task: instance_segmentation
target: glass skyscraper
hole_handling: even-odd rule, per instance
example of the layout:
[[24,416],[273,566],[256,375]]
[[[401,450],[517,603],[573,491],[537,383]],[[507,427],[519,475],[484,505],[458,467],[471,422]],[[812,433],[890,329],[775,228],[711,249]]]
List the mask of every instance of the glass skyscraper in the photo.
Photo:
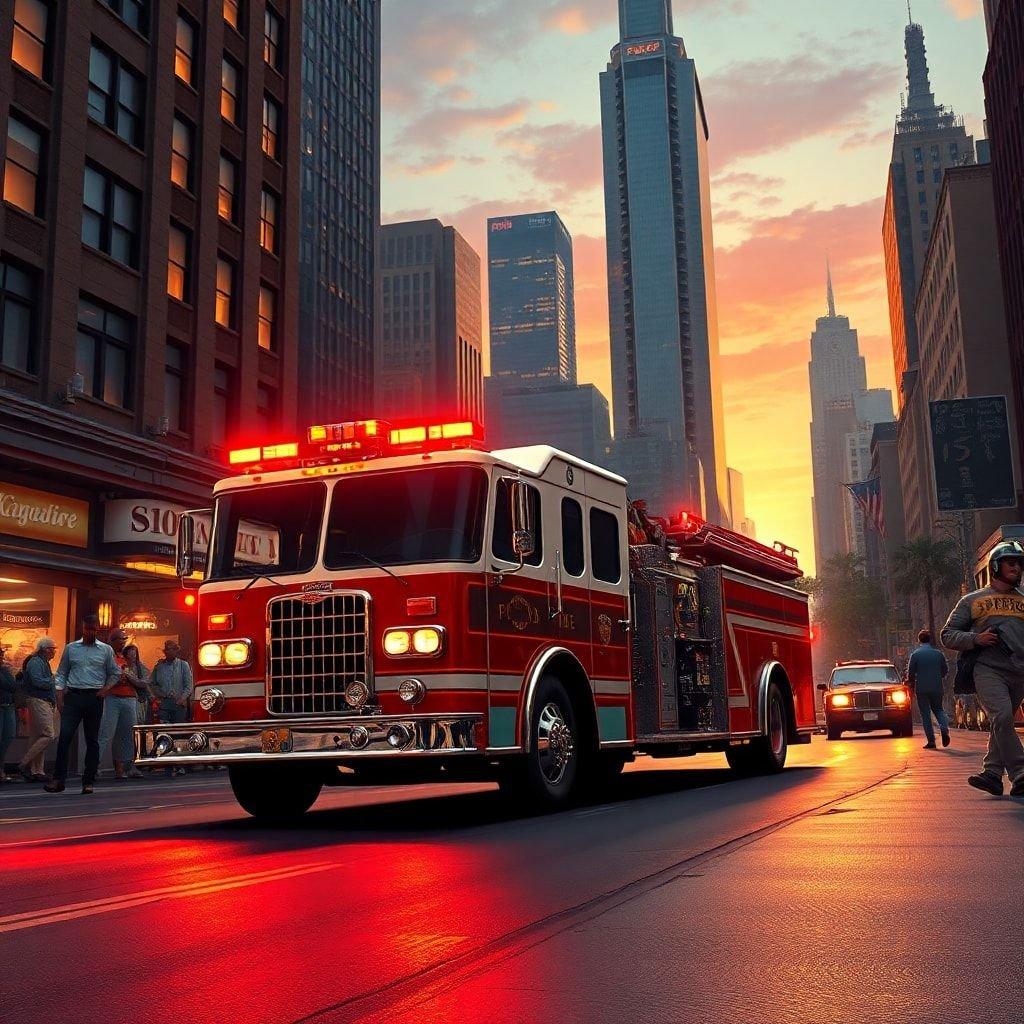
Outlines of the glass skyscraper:
[[497,217],[488,219],[488,250],[491,374],[500,383],[516,384],[577,383],[572,239],[557,213],[549,212],[510,217]]
[[688,58],[682,38],[674,37],[670,0],[619,0],[620,40],[601,79],[601,90],[612,369],[617,464],[624,473],[640,463],[654,470],[631,478],[633,496],[645,498],[653,512],[668,513],[683,508],[705,514],[711,521],[729,523],[718,357],[718,335],[707,145],[708,130],[694,61]]
[[372,416],[374,354],[376,245],[379,222],[380,141],[380,0],[308,0],[303,4],[302,43],[299,393],[310,421]]

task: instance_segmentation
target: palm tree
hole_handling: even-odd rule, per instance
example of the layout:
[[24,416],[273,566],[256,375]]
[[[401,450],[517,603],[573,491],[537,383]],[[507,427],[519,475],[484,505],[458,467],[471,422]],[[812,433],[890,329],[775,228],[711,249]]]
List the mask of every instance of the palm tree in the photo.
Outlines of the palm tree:
[[936,539],[923,535],[906,543],[894,552],[891,577],[894,588],[908,595],[925,595],[928,611],[928,628],[935,638],[935,626],[934,603],[937,596],[953,593],[962,582],[962,569],[954,542],[947,539]]

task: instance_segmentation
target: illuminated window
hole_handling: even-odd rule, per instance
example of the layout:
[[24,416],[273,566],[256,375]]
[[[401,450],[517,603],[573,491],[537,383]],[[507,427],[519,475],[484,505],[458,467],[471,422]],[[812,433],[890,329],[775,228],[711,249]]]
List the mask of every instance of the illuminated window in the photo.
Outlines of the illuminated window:
[[166,346],[164,385],[164,414],[167,418],[169,430],[179,432],[184,430],[186,423],[185,397],[187,393],[186,383],[187,371],[187,356],[185,346],[169,341]]
[[139,216],[140,201],[138,193],[98,168],[87,165],[84,172],[82,241],[132,268],[138,268]]
[[240,74],[238,66],[225,56],[222,60],[222,78],[220,108],[221,115],[225,120],[238,125],[240,116],[239,85]]
[[168,295],[183,302],[190,301],[189,273],[190,253],[190,236],[188,231],[172,223],[169,232],[167,286]]
[[232,261],[220,255],[217,261],[216,280],[215,321],[220,325],[226,328],[233,329],[235,325],[235,304],[234,300],[235,284],[235,267]]
[[14,9],[14,27],[12,45],[12,58],[13,62],[40,79],[46,78],[47,62],[47,47],[49,23],[49,5],[41,0],[15,0]]
[[223,18],[226,23],[236,30],[239,30],[240,20],[240,5],[239,0],[223,0]]
[[197,33],[195,24],[180,11],[177,19],[175,43],[175,73],[178,79],[190,86],[194,86],[195,42]]
[[174,117],[172,132],[171,179],[176,186],[190,192],[192,188],[192,158],[194,131],[192,126],[180,116]]
[[148,0],[103,0],[103,2],[127,24],[141,34],[145,35],[148,27]]
[[29,373],[35,372],[37,294],[34,275],[6,259],[0,262],[0,364]]
[[264,94],[263,108],[262,147],[265,154],[275,160],[279,159],[279,142],[280,106],[270,97]]
[[264,59],[266,63],[276,70],[281,70],[281,44],[283,29],[283,24],[280,16],[268,5],[265,12],[264,35]]
[[42,134],[12,115],[8,118],[8,135],[4,174],[3,197],[5,201],[33,215],[40,214],[42,207],[40,181],[40,173],[43,141]]
[[145,102],[145,86],[143,77],[123,63],[120,58],[110,51],[93,43],[90,55],[87,109],[91,119],[109,128],[125,141],[136,147],[141,147],[143,142],[143,114]]
[[108,404],[126,408],[131,408],[130,381],[132,338],[132,322],[126,315],[84,298],[79,301],[78,326],[76,340],[76,371],[83,376],[86,394]]
[[270,287],[261,283],[259,297],[258,320],[258,343],[260,348],[272,352],[275,348],[276,292]]
[[237,177],[237,165],[235,161],[225,154],[221,152],[219,170],[218,213],[221,218],[231,223],[237,223],[238,217],[238,208],[236,187]]
[[278,200],[276,196],[264,187],[261,193],[260,226],[260,243],[263,249],[271,253],[277,253],[277,236]]

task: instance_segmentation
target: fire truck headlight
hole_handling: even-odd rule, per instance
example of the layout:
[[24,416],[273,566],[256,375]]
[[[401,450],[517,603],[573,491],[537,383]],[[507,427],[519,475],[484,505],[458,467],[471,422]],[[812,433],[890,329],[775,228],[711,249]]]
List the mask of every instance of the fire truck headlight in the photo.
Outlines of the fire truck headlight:
[[208,642],[200,645],[198,652],[198,661],[201,666],[205,668],[212,668],[219,667],[223,662],[224,653],[221,643]]
[[424,698],[426,694],[426,688],[422,681],[418,679],[410,678],[403,680],[400,684],[398,693],[401,700],[411,705],[419,704]]
[[250,659],[251,646],[249,641],[243,640],[229,642],[225,644],[223,650],[223,659],[225,664],[232,667],[240,667],[246,665]]
[[833,694],[830,700],[832,707],[849,707],[852,702],[848,694]]
[[411,634],[408,630],[400,629],[393,629],[385,632],[383,640],[384,652],[391,657],[401,657],[408,654],[412,643]]
[[443,630],[439,627],[426,627],[415,630],[412,639],[413,648],[418,654],[430,656],[440,654],[443,641]]

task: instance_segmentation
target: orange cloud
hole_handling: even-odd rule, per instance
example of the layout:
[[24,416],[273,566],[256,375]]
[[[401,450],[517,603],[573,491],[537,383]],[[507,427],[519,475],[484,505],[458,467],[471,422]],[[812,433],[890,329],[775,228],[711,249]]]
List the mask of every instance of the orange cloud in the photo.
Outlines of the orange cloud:
[[528,102],[520,100],[490,107],[435,106],[426,113],[410,122],[401,133],[399,142],[401,146],[420,147],[430,150],[447,149],[463,134],[508,127],[523,120],[529,108]]
[[561,202],[572,194],[600,186],[603,176],[600,125],[586,126],[573,123],[562,123],[542,126],[524,125],[503,132],[499,138],[500,143],[516,152],[518,162],[532,174],[536,181],[559,186],[554,200]]
[[983,11],[982,8],[982,0],[946,0],[946,5],[953,13],[957,20],[966,20],[982,16]]

